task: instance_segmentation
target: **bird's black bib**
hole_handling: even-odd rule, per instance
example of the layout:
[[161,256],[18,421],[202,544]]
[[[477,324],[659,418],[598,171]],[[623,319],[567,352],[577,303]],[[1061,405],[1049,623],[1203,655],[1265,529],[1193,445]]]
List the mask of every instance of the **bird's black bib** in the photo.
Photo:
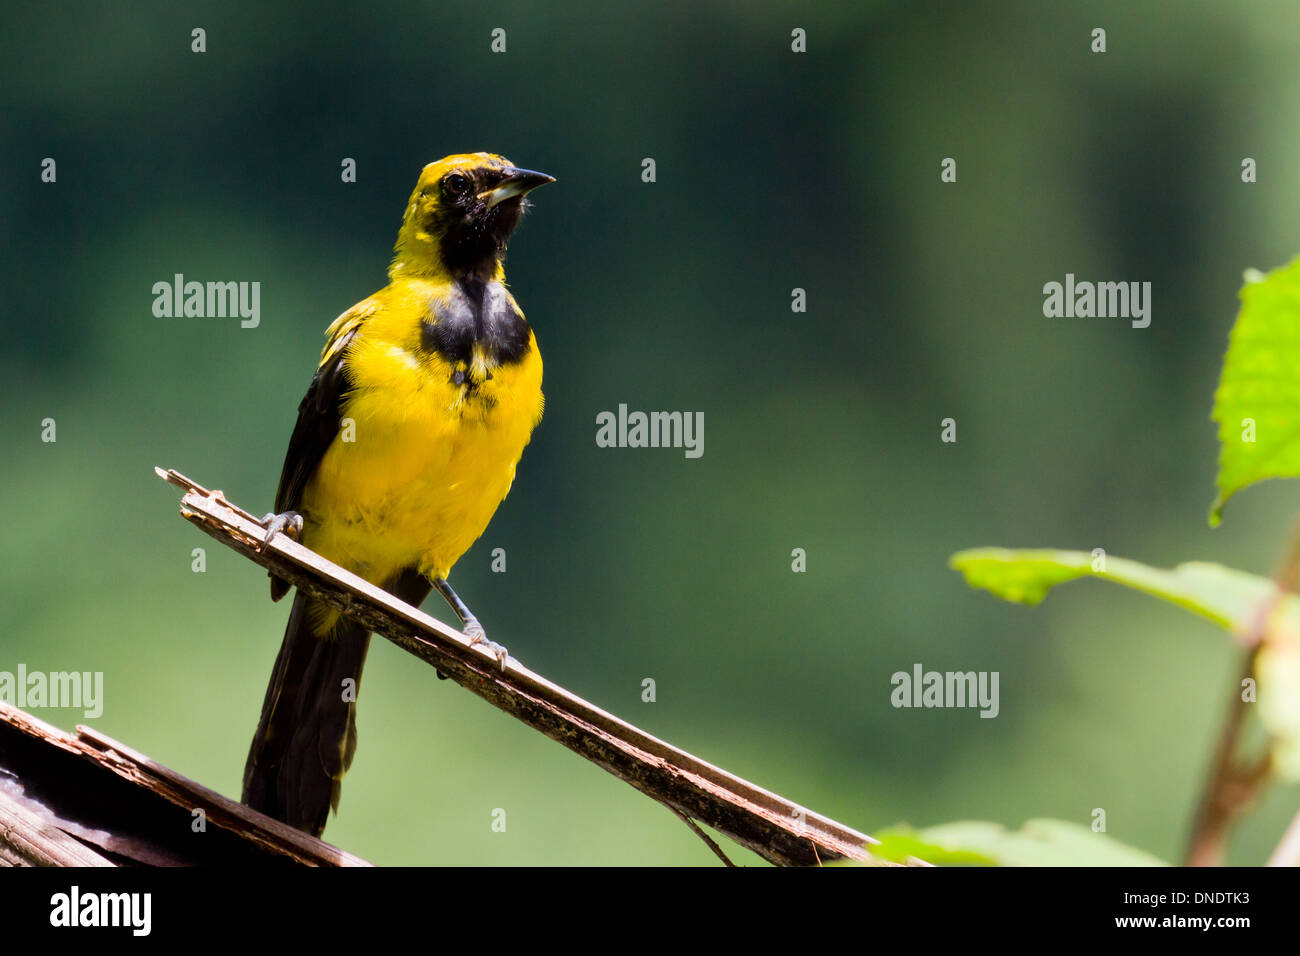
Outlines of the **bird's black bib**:
[[529,349],[530,329],[522,314],[513,306],[503,284],[468,278],[453,284],[450,296],[431,304],[429,316],[422,322],[421,349],[441,355],[453,367],[470,365],[476,345],[490,364],[507,365],[520,361]]

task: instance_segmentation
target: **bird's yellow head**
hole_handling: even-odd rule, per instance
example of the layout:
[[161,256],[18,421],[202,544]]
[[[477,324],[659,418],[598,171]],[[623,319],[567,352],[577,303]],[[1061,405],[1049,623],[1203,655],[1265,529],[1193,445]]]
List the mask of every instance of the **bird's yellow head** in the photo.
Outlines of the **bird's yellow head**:
[[523,214],[526,193],[555,179],[547,174],[515,167],[501,155],[480,152],[451,155],[424,167],[407,208],[396,246],[390,276],[410,275],[493,278],[499,271],[507,240]]

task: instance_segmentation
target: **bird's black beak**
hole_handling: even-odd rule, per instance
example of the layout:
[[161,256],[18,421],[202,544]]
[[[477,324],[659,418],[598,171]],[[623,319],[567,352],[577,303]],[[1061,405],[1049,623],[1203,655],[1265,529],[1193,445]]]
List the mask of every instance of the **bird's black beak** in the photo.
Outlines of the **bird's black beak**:
[[523,195],[540,186],[555,182],[555,178],[547,174],[536,171],[512,167],[508,167],[505,171],[506,176],[495,188],[479,194],[478,198],[486,202],[487,207],[491,209],[504,200]]

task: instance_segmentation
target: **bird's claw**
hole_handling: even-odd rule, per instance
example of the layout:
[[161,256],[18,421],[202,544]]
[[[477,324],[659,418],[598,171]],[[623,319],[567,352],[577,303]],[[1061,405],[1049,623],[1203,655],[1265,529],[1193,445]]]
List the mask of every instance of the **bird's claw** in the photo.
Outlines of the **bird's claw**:
[[465,628],[464,633],[470,640],[470,647],[481,646],[490,655],[499,662],[502,670],[504,671],[509,656],[507,648],[488,639],[482,626],[476,621],[471,621]]
[[303,517],[298,513],[291,511],[280,513],[269,513],[262,518],[260,523],[266,531],[258,550],[265,550],[277,533],[282,532],[295,541],[299,541],[303,525]]

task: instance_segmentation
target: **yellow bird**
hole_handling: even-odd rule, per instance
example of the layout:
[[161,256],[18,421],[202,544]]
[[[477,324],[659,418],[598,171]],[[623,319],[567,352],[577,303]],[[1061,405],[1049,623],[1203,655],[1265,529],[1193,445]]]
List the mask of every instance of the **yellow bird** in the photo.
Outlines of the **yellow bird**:
[[[446,581],[452,566],[482,533],[512,484],[520,456],[543,412],[542,363],[534,334],[504,280],[503,254],[532,189],[555,180],[546,174],[515,167],[502,156],[483,152],[449,156],[424,168],[406,209],[385,288],[346,311],[329,327],[319,366],[300,408],[287,452],[273,513],[264,518],[268,539],[283,529],[318,553],[417,607],[435,587],[456,612],[474,643],[485,643],[504,663],[505,649],[487,640],[483,628]],[[362,626],[297,593],[246,764],[243,803],[315,835],[322,833],[356,749],[356,696],[370,635]],[[272,577],[272,597],[277,600],[289,590],[288,583]]]

